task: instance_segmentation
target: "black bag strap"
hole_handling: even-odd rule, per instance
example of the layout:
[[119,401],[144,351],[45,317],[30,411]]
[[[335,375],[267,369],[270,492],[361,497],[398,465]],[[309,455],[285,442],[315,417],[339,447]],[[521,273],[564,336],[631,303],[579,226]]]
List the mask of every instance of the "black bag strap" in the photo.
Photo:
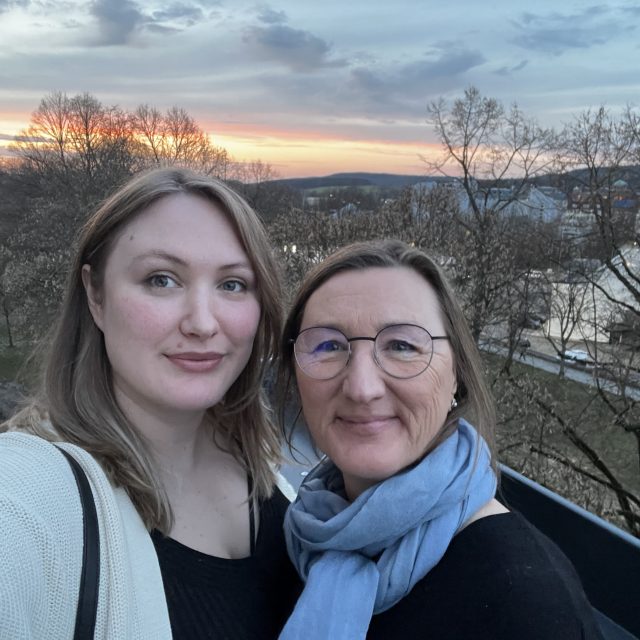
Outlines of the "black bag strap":
[[94,499],[88,478],[77,460],[69,453],[60,447],[57,447],[67,459],[73,472],[78,487],[83,513],[83,558],[78,602],[74,635],[74,640],[92,640],[94,636],[98,599],[100,562],[99,553],[99,532],[97,514]]

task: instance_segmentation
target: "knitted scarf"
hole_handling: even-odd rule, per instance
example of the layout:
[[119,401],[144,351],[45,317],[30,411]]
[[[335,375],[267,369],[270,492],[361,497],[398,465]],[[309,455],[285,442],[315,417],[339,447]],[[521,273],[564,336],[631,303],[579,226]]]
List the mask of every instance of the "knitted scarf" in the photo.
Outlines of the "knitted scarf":
[[496,482],[487,445],[470,424],[461,419],[455,432],[415,466],[369,488],[351,503],[346,500],[341,472],[329,461],[322,462],[307,476],[285,518],[285,534],[289,555],[306,585],[291,616],[280,635],[280,640],[360,640],[365,638],[372,615],[389,609],[401,599],[441,560],[457,530],[482,506],[495,496]]

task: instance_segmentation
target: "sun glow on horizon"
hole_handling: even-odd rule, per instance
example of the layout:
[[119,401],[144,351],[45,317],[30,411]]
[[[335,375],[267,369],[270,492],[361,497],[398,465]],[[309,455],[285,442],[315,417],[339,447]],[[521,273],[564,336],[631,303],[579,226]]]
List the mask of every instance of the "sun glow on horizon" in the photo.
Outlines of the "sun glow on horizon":
[[[240,162],[260,161],[271,166],[278,177],[287,178],[318,176],[347,172],[365,172],[422,175],[427,173],[427,168],[422,158],[435,156],[439,149],[438,145],[421,142],[405,142],[351,138],[343,139],[308,131],[271,130],[247,123],[236,127],[216,124],[209,128],[224,133],[208,133],[212,143],[227,150],[233,161]],[[13,137],[29,127],[29,121],[24,114],[0,113],[0,155],[6,156]]]
[[237,162],[260,160],[270,165],[280,176],[285,178],[319,176],[345,172],[366,172],[408,174],[417,175],[426,174],[426,165],[421,158],[436,153],[440,148],[436,145],[364,140],[342,140],[331,137],[278,135],[253,137],[244,136],[242,131],[235,135],[229,132],[223,135],[212,135],[211,139],[217,145],[224,147]]

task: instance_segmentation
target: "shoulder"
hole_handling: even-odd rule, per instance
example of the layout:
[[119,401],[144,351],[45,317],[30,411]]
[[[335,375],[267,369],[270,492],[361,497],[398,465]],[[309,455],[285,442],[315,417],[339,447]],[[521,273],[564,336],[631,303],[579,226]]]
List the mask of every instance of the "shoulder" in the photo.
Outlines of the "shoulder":
[[591,639],[601,638],[591,609],[573,567],[558,547],[518,514],[506,513],[477,519],[455,536],[440,563],[416,585],[412,591],[396,605],[379,616],[378,629],[382,634],[370,636],[381,639],[399,625],[406,630],[405,638],[422,637],[411,629],[430,628],[440,639],[470,637],[497,640],[536,640],[540,638]]
[[0,434],[0,537],[0,630],[11,629],[10,637],[22,637],[18,631],[29,620],[35,620],[45,628],[50,628],[52,636],[63,637],[73,621],[73,609],[65,605],[66,594],[77,591],[82,547],[82,513],[74,476],[64,456],[49,443],[35,436],[19,433]]
[[[42,438],[25,433],[12,432],[0,434],[0,500],[3,517],[1,526],[4,531],[11,526],[18,527],[22,526],[37,527],[43,530],[57,531],[61,529],[68,531],[74,528],[80,531],[82,522],[80,502],[75,477],[67,460],[58,448]],[[66,449],[72,445],[64,445]]]
[[593,634],[584,637],[598,637],[592,611],[575,570],[568,559],[557,546],[520,515],[515,513],[504,513],[476,520],[454,538],[434,577],[445,583],[464,577],[466,598],[481,606],[489,624],[495,625],[495,636],[527,638],[551,637],[582,638],[585,629],[594,628]]
[[527,595],[526,605],[533,605],[535,601],[554,599],[564,594],[568,596],[574,588],[581,589],[576,573],[568,559],[557,546],[520,515],[512,512],[479,519],[472,523],[453,539],[442,564],[451,571],[463,570],[475,578],[488,577],[487,590],[498,592],[502,601],[509,597],[520,597]]
[[16,432],[0,433],[0,491],[5,495],[11,494],[22,495],[26,498],[44,489],[50,491],[52,486],[66,485],[74,483],[73,475],[65,458],[51,443],[37,436]]

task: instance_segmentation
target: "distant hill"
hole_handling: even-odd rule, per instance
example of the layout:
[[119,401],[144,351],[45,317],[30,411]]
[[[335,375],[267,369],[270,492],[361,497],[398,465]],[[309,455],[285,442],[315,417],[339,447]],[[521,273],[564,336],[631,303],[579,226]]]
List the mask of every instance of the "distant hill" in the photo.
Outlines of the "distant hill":
[[375,186],[383,188],[400,188],[412,185],[425,180],[425,176],[378,173],[354,172],[356,173],[338,173],[323,177],[318,177],[283,179],[272,181],[275,183],[282,184],[298,190],[312,189],[326,187],[345,187],[350,186],[354,187],[371,186]]
[[[376,187],[384,189],[398,189],[428,180],[433,181],[446,181],[451,179],[441,176],[411,175],[358,172],[338,173],[322,177],[317,177],[282,179],[270,181],[275,184],[281,184],[296,190],[308,190],[332,187]],[[552,173],[540,176],[532,177],[529,181],[539,186],[553,186],[567,191],[577,184],[583,184],[588,182],[588,175],[585,169],[575,169],[564,174]],[[640,165],[632,165],[620,170],[620,176],[627,181],[632,188],[640,189]],[[508,186],[517,179],[505,179],[498,182],[504,186]],[[487,181],[479,180],[480,185]]]

